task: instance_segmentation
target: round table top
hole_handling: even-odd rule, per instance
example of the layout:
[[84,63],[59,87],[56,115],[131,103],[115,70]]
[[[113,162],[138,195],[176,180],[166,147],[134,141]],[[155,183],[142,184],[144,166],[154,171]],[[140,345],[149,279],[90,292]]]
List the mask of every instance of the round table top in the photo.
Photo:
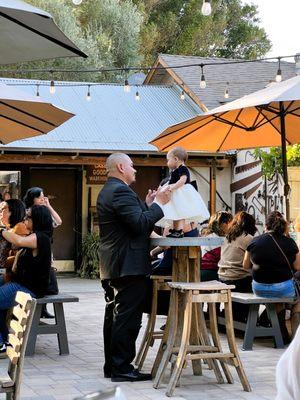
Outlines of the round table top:
[[152,238],[151,241],[151,245],[154,246],[178,247],[185,247],[192,246],[190,247],[201,246],[221,246],[225,238],[221,237],[191,237],[175,238],[161,237],[159,238]]

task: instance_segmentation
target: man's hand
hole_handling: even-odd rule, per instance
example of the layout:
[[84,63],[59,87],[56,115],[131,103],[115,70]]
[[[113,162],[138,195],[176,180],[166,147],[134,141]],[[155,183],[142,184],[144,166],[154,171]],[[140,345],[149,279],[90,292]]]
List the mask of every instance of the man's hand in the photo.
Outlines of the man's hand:
[[157,193],[157,191],[149,189],[146,197],[145,201],[148,207],[152,204]]
[[171,190],[168,188],[161,189],[159,188],[156,194],[156,200],[158,203],[163,205],[166,204],[170,201],[171,195]]

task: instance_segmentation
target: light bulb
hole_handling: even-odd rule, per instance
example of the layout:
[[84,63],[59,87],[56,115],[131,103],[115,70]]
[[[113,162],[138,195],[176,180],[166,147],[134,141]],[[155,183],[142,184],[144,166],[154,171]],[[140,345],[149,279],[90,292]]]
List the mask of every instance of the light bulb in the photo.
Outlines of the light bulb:
[[180,95],[180,100],[184,101],[185,99],[185,94],[183,90],[182,91]]
[[73,4],[76,5],[80,5],[82,2],[82,0],[72,0]]
[[200,87],[201,89],[205,89],[206,87],[206,83],[204,74],[202,74],[201,77],[200,83]]
[[281,82],[282,80],[281,69],[278,69],[277,74],[275,78],[276,83],[277,82]]
[[136,101],[140,101],[140,95],[138,91],[136,91],[135,98]]
[[124,92],[129,93],[131,89],[129,83],[127,79],[126,78],[124,85]]
[[37,88],[36,95],[38,98],[40,96],[39,91],[39,84],[37,84]]
[[230,98],[229,97],[229,91],[228,84],[227,82],[227,87],[225,88],[224,97],[226,99]]
[[203,0],[203,4],[201,9],[201,13],[205,16],[209,16],[211,13],[211,7],[210,0]]
[[88,89],[87,93],[86,98],[87,101],[91,101],[90,84],[89,86],[88,84]]
[[53,80],[51,80],[50,85],[50,94],[55,94],[56,91],[55,84]]

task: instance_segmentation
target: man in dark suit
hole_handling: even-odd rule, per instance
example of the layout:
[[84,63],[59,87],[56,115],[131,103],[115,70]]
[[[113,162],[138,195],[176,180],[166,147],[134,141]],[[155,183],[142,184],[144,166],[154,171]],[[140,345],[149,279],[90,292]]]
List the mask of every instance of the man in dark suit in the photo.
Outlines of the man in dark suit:
[[[106,309],[104,323],[104,340],[105,356],[104,375],[111,378],[112,382],[150,380],[152,375],[139,373],[131,364],[135,356],[135,343],[141,326],[142,314],[147,291],[147,281],[146,276],[151,273],[149,248],[150,242],[150,235],[156,222],[163,217],[162,205],[167,203],[170,198],[170,193],[149,191],[145,202],[141,201],[135,192],[128,186],[135,181],[136,171],[131,160],[125,153],[115,153],[108,157],[106,164],[108,179],[98,196],[97,203],[97,209],[99,217],[100,237],[100,276],[105,287],[106,297],[109,301]],[[114,295],[109,291],[109,287],[114,289]]]

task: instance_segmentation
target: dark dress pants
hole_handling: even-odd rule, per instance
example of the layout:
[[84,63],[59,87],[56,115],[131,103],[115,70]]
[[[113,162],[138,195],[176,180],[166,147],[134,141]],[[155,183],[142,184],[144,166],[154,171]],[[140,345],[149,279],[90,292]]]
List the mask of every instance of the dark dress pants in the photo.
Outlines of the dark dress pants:
[[111,339],[111,335],[113,319],[114,301],[114,290],[109,284],[109,280],[101,280],[101,284],[104,290],[104,295],[106,303],[105,309],[103,329],[104,351],[105,361],[103,369],[105,375],[109,376],[111,373],[111,350],[110,352],[111,345],[110,343]]
[[114,374],[127,373],[135,369],[131,364],[135,357],[136,353],[135,343],[141,326],[143,307],[146,298],[147,290],[147,278],[144,276],[126,276],[116,279],[110,280],[109,284],[114,290],[114,298],[113,307],[108,304],[105,311],[104,332],[105,364],[104,369],[105,373],[110,373]]

